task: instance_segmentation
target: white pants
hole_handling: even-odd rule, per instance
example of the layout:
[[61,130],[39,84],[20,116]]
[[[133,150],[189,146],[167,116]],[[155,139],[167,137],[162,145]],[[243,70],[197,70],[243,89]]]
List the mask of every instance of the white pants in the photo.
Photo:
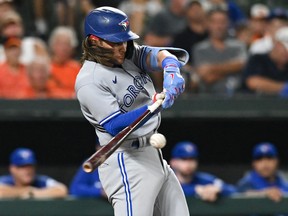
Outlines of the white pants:
[[99,173],[101,182],[110,202],[114,209],[114,216],[189,216],[189,213],[185,197],[181,187],[174,173],[168,164],[162,157],[161,151],[156,149],[149,145],[144,147],[136,149],[130,148],[122,148],[116,152],[106,161],[99,167]]

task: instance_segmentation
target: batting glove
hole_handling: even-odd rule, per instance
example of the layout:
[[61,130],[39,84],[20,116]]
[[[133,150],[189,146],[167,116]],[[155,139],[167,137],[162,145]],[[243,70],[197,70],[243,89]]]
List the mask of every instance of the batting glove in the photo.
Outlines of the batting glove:
[[172,57],[166,57],[162,62],[162,66],[164,69],[164,78],[163,85],[165,94],[165,98],[164,102],[166,107],[163,106],[163,108],[167,108],[171,107],[173,105],[174,101],[180,94],[184,92],[185,86],[185,81],[183,77],[181,76],[180,71],[180,64],[177,59],[176,59]]
[[165,109],[170,108],[174,103],[175,98],[174,97],[170,92],[166,90],[165,93],[165,98],[163,102],[162,103],[162,107]]

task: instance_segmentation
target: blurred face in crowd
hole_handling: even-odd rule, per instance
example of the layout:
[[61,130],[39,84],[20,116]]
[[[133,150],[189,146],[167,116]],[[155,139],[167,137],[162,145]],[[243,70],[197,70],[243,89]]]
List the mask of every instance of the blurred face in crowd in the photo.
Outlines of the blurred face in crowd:
[[267,19],[263,18],[252,18],[250,21],[250,27],[252,31],[254,34],[258,34],[263,35],[265,33],[267,26],[268,22],[267,24]]
[[2,35],[6,36],[7,37],[16,36],[21,37],[24,33],[23,27],[21,23],[13,22],[9,22],[11,23],[7,23],[2,29]]
[[275,18],[273,19],[269,22],[268,28],[268,32],[270,35],[274,35],[276,31],[283,27],[287,26],[288,22],[282,19]]
[[274,54],[273,56],[274,60],[276,60],[278,64],[280,64],[284,65],[288,63],[288,51],[286,47],[281,42],[277,41],[276,42],[275,40],[274,45],[272,52]]
[[64,62],[70,59],[73,53],[73,48],[72,46],[70,37],[67,35],[61,34],[63,35],[56,35],[54,39],[51,46],[52,52],[54,56],[55,57],[56,57],[59,62]]
[[226,36],[229,22],[227,14],[226,14],[222,12],[212,12],[214,13],[210,14],[208,21],[208,28],[210,36],[212,39],[223,40]]
[[194,4],[190,6],[187,10],[187,11],[186,15],[188,20],[188,24],[198,22],[203,22],[205,20],[206,16],[205,17],[205,12],[202,7],[202,6],[196,3],[194,3]]
[[170,0],[170,6],[171,12],[172,10],[175,14],[179,15],[182,15],[184,9],[187,2],[187,0]]
[[49,72],[48,63],[46,64],[43,62],[34,62],[30,64],[27,69],[28,69],[28,74],[30,83],[35,90],[41,91],[45,90],[47,86],[47,82],[49,78],[50,73]]
[[181,175],[186,176],[192,176],[196,171],[198,167],[198,162],[197,160],[192,158],[187,158],[189,159],[172,159],[170,163],[173,169]]
[[255,171],[263,177],[265,178],[269,178],[274,176],[277,170],[278,166],[278,160],[279,159],[275,158],[264,157],[253,161],[253,167]]
[[35,166],[31,165],[20,166],[10,165],[10,172],[14,179],[17,186],[26,186],[30,185],[33,181],[35,176]]
[[17,65],[19,64],[19,60],[21,53],[21,48],[18,46],[13,46],[9,47],[5,47],[5,52],[6,58],[8,63],[12,65]]
[[3,3],[1,3],[0,6],[0,19],[2,19],[2,18],[8,11],[12,11],[13,9],[13,5],[12,7],[11,3],[5,2]]

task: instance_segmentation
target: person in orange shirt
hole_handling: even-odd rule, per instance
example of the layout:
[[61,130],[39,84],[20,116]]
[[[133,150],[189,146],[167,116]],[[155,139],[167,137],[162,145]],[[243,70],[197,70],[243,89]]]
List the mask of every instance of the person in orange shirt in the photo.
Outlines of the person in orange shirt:
[[38,56],[40,57],[36,57],[31,63],[27,65],[27,73],[29,81],[29,86],[23,90],[23,91],[20,97],[24,99],[43,99],[54,98],[64,99],[73,98],[75,94],[68,93],[70,92],[63,91],[55,86],[55,84],[49,79],[51,74],[50,67],[50,62],[48,58],[44,56]]
[[28,81],[26,73],[25,66],[21,64],[19,60],[21,53],[21,39],[18,37],[9,37],[3,39],[4,50],[6,57],[6,61],[0,65],[0,98],[12,99],[16,99],[20,97],[21,93],[28,85]]
[[57,88],[62,89],[63,92],[74,93],[74,86],[77,75],[80,69],[80,63],[72,59],[73,52],[78,43],[77,40],[76,35],[73,29],[66,27],[60,26],[55,29],[52,33],[50,37],[49,42],[50,50],[52,55],[51,72],[51,78]]

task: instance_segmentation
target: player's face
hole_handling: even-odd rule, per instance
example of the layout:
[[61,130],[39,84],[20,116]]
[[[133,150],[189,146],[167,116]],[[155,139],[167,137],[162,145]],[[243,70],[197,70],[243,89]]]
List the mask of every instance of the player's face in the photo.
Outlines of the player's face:
[[278,164],[278,160],[275,158],[262,158],[257,160],[256,159],[253,163],[253,166],[256,172],[260,174],[263,177],[268,178],[273,176],[277,170]]
[[35,174],[35,167],[32,165],[21,166],[17,166],[11,165],[10,167],[10,171],[12,175],[15,180],[16,184],[18,184],[22,186],[26,186],[31,184],[33,181]]
[[190,158],[191,159],[174,159],[171,164],[172,168],[179,172],[181,175],[188,176],[193,175],[197,169],[198,165],[198,161],[194,159]]
[[104,47],[102,48],[106,48],[112,50],[112,56],[110,60],[111,63],[115,65],[122,65],[124,63],[126,51],[127,49],[127,42],[125,42],[115,43],[103,40],[102,39],[102,44],[100,44]]

